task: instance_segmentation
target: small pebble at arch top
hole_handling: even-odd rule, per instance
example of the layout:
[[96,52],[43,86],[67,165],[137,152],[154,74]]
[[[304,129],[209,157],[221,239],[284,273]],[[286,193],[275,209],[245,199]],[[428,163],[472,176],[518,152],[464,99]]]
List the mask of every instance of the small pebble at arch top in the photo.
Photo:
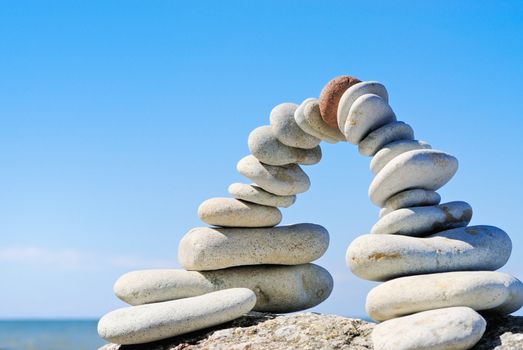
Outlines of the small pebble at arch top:
[[304,117],[312,128],[332,139],[342,141],[346,141],[344,135],[338,128],[334,128],[326,123],[322,118],[320,110],[319,103],[317,100],[313,100],[306,103],[303,110]]
[[270,126],[272,131],[281,143],[291,147],[306,149],[314,148],[320,144],[321,140],[318,138],[305,132],[299,127],[294,118],[294,114],[299,105],[292,103],[282,103],[273,108],[270,114]]
[[345,76],[339,76],[332,79],[324,86],[320,94],[319,100],[322,119],[332,128],[338,128],[337,117],[338,106],[340,99],[345,91],[352,86],[362,81],[354,77],[343,75]]
[[[294,114],[294,118],[299,127],[305,132],[322,140],[328,143],[334,144],[340,141],[340,138],[337,134],[335,138],[333,135],[328,135],[320,131],[320,129],[312,126],[316,124],[314,124],[311,119],[311,118],[315,116],[312,116],[310,110],[306,118],[304,111],[305,105],[310,102],[317,101],[317,99],[313,98],[306,98],[300,105],[296,110]],[[323,120],[320,121],[324,124]],[[321,119],[321,116],[318,117]],[[342,138],[344,139],[344,135]],[[319,115],[319,109],[318,112]]]

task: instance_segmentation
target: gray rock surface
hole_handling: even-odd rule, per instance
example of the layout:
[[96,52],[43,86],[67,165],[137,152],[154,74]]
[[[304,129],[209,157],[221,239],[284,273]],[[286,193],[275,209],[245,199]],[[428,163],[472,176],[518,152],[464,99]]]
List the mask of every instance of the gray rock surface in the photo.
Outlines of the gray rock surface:
[[254,184],[232,183],[228,188],[229,194],[235,198],[240,199],[245,201],[262,205],[287,208],[296,202],[296,195],[282,196],[276,195],[266,191],[260,187]]
[[317,100],[313,100],[306,103],[303,110],[303,114],[305,119],[310,127],[318,132],[323,135],[325,135],[330,139],[345,141],[345,137],[342,133],[338,128],[334,128],[327,124],[322,118],[320,111],[319,103]]
[[401,192],[389,198],[385,203],[385,208],[393,210],[410,207],[417,207],[435,205],[439,204],[441,200],[441,196],[436,192],[428,190],[420,189],[409,189]]
[[314,148],[320,144],[321,140],[318,138],[305,132],[299,127],[294,118],[294,114],[299,105],[292,103],[282,103],[273,108],[270,114],[270,127],[273,133],[281,143],[291,147],[306,149]]
[[[312,101],[318,101],[318,99],[312,98],[306,98],[296,110],[294,114],[294,118],[299,127],[305,132],[322,140],[328,143],[334,144],[339,142],[339,137],[345,137],[339,133],[338,133],[335,138],[333,133],[329,134],[322,133],[317,127],[313,127],[314,124],[310,120],[312,116],[310,114],[312,110],[309,110],[307,118],[304,113],[304,109],[306,104]],[[317,117],[319,117],[323,126],[328,127],[325,123],[321,118],[321,115],[319,115],[319,105],[318,108],[318,113]]]
[[431,149],[431,147],[428,143],[424,141],[414,140],[398,140],[390,143],[384,146],[375,154],[370,163],[370,170],[374,173],[372,174],[377,174],[388,162],[397,156],[408,151],[422,149]]
[[385,125],[369,133],[358,145],[358,150],[361,155],[368,156],[373,156],[386,145],[394,141],[407,140],[414,140],[414,132],[411,126],[401,121],[397,121]]

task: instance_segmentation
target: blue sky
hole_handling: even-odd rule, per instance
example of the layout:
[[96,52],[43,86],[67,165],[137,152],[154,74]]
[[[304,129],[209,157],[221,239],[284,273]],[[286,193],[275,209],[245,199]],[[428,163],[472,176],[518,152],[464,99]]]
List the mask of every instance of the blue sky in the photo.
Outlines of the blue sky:
[[[235,171],[236,162],[248,153],[246,142],[249,131],[268,122],[269,111],[276,104],[318,96],[323,85],[335,75],[350,74],[365,80],[379,80],[388,87],[391,105],[400,119],[415,127],[416,137],[458,157],[461,167],[452,181],[440,191],[444,201],[465,200],[475,209],[472,224],[491,224],[506,230],[513,239],[513,257],[503,270],[523,278],[523,238],[521,227],[523,124],[523,3],[519,1],[420,1],[416,2],[276,1],[255,2],[107,1],[0,1],[0,273],[2,277],[0,318],[57,317],[96,317],[122,304],[112,294],[112,283],[124,272],[142,268],[179,266],[176,258],[178,241],[188,229],[201,225],[195,211],[206,198],[226,195],[229,183],[245,180]],[[329,269],[335,278],[335,291],[316,311],[362,317],[365,294],[374,285],[352,276],[344,262],[345,249],[353,238],[368,231],[377,218],[378,209],[366,197],[372,176],[368,168],[370,159],[358,155],[356,147],[345,143],[323,146],[323,162],[305,168],[312,181],[311,191],[299,196],[295,205],[284,211],[284,223],[311,222],[325,226],[331,233],[331,247],[319,264]]]

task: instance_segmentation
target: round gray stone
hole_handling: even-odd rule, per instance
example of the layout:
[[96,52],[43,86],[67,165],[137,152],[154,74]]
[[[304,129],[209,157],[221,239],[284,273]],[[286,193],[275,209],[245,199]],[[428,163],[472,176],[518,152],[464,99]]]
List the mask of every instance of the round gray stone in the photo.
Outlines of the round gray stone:
[[270,126],[273,133],[278,139],[282,143],[288,146],[305,149],[310,149],[318,146],[321,141],[320,139],[303,131],[296,122],[294,118],[294,114],[299,105],[292,103],[282,103],[273,108],[270,114]]
[[338,128],[334,128],[327,124],[322,118],[321,114],[318,100],[314,100],[306,103],[303,109],[303,114],[305,119],[310,127],[318,132],[323,135],[326,135],[329,139],[341,141],[345,141],[345,137],[342,133]]
[[401,192],[389,198],[385,203],[384,207],[393,210],[410,207],[414,207],[435,205],[439,204],[441,200],[441,196],[437,192],[429,190],[421,189],[409,189]]
[[371,161],[370,165],[370,169],[373,174],[377,174],[388,162],[397,156],[403,153],[414,150],[423,149],[431,149],[431,146],[427,143],[423,141],[413,140],[399,140],[390,143],[384,146],[375,154]]
[[403,208],[392,211],[380,219],[371,229],[371,234],[396,234],[420,237],[448,229],[466,226],[470,221],[472,217],[472,208],[468,203],[461,201],[455,201],[434,206]]
[[323,255],[328,247],[329,241],[329,235],[326,229],[321,226],[313,224],[295,224],[297,225],[281,226],[270,228],[254,228],[250,229],[234,228],[219,228],[201,227],[190,230],[180,241],[178,252],[178,257],[181,264],[185,269],[198,271],[222,269],[235,266],[268,264],[295,265],[303,264],[314,261]]
[[[300,105],[296,110],[294,114],[294,118],[299,127],[305,132],[322,140],[328,143],[334,144],[340,141],[339,139],[322,133],[318,130],[314,128],[310,125],[308,120],[305,118],[305,114],[303,112],[306,104],[311,101],[318,101],[318,99],[312,98],[306,98]],[[321,120],[321,115],[320,118]]]
[[345,261],[353,273],[364,279],[376,281],[383,281],[402,276],[442,272],[474,270],[496,270],[504,265],[510,257],[512,246],[510,238],[503,230],[492,226],[472,226],[448,230],[423,238],[398,235],[377,235],[369,234],[360,236],[353,241],[348,248]]
[[400,121],[396,121],[385,125],[373,131],[364,138],[358,145],[359,153],[365,156],[373,156],[386,145],[394,141],[403,140],[414,140],[414,132],[410,125]]
[[296,197],[295,195],[283,196],[276,195],[266,191],[260,187],[254,184],[232,183],[228,188],[228,192],[234,197],[241,200],[262,205],[287,208],[288,207],[295,203]]
[[293,195],[305,192],[310,188],[310,180],[306,173],[297,165],[293,164],[282,166],[272,166],[261,163],[256,157],[250,155],[241,159],[237,165],[237,171],[242,175],[248,178],[265,190],[276,195]]

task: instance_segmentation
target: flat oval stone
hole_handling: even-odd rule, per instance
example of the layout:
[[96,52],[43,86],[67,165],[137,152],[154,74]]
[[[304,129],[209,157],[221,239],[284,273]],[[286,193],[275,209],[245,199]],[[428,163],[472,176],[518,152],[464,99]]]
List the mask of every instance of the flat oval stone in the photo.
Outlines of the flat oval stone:
[[299,105],[292,103],[282,103],[273,108],[270,114],[270,127],[273,133],[281,143],[291,147],[306,149],[316,148],[322,140],[303,131],[296,122],[294,118],[294,114]]
[[143,270],[131,272],[124,275],[115,283],[114,292],[120,299],[132,305],[153,303],[184,298],[205,294],[213,291],[231,288],[247,288],[255,292],[257,300],[253,311],[279,313],[300,311],[317,305],[326,299],[332,291],[334,281],[328,271],[321,267],[313,264],[304,264],[292,266],[270,265],[244,266],[212,271],[188,271],[176,269],[152,270]]
[[386,145],[394,141],[403,140],[414,140],[414,132],[410,125],[400,121],[387,124],[373,131],[369,134],[359,143],[358,147],[359,153],[365,156],[373,156]]
[[431,146],[427,143],[423,141],[413,140],[399,140],[390,143],[384,146],[375,154],[371,161],[370,165],[370,169],[373,174],[377,174],[384,166],[394,158],[399,155],[406,152],[414,150],[425,149],[431,149]]
[[374,94],[366,94],[357,98],[355,102],[351,106],[347,120],[344,126],[343,132],[346,137],[347,141],[353,144],[359,144],[368,134],[386,124],[396,121],[396,117],[388,103],[379,96]]
[[229,227],[267,227],[274,226],[281,222],[282,216],[280,210],[276,207],[261,205],[240,200],[233,198],[212,198],[203,202],[198,209],[198,216],[204,222],[210,225]]
[[295,203],[296,197],[295,195],[283,196],[276,195],[266,191],[260,187],[253,184],[252,185],[240,183],[232,183],[228,188],[228,192],[235,198],[245,201],[258,204],[267,206],[280,207],[286,208],[290,206]]
[[448,182],[456,172],[458,167],[458,160],[450,154],[439,151],[427,149],[428,150],[414,150],[403,153],[391,160],[376,176],[373,180],[369,188],[369,196],[372,202],[378,206],[382,207],[389,198],[398,193],[409,189],[418,188],[435,191]]
[[473,309],[466,307],[453,307],[427,311],[386,321],[375,326],[371,336],[375,350],[464,350],[472,348],[482,337],[486,328],[486,321]]
[[318,101],[310,101],[305,104],[303,111],[304,117],[312,129],[317,130],[320,134],[327,135],[329,138],[340,141],[345,141],[345,137],[341,131],[337,127],[335,128],[327,124],[322,118]]
[[262,163],[270,165],[285,165],[295,163],[310,165],[318,163],[321,159],[322,154],[319,145],[311,149],[304,149],[287,146],[280,142],[274,135],[269,126],[261,126],[251,132],[248,139],[248,147],[252,154]]
[[237,171],[242,175],[246,177],[268,192],[278,195],[293,195],[305,192],[310,188],[310,180],[306,173],[297,165],[293,164],[282,166],[274,166],[263,164],[253,156],[249,155],[241,159],[237,165]]
[[395,234],[420,237],[441,231],[459,227],[467,226],[471,219],[473,211],[471,207],[468,203],[461,201],[454,201],[435,206],[431,206],[404,208],[398,209],[389,213],[379,220],[371,229],[371,234]]
[[252,310],[256,302],[256,296],[251,290],[244,288],[228,289],[194,297],[171,301],[129,307],[118,309],[107,314],[101,318],[98,324],[98,332],[100,336],[110,342],[118,344],[140,344],[165,339],[223,323],[236,319]]
[[389,198],[385,203],[385,208],[390,208],[388,209],[394,210],[402,208],[435,205],[439,204],[441,200],[441,196],[437,192],[429,190],[421,189],[412,189],[403,191]]
[[358,97],[367,94],[374,94],[380,96],[384,101],[388,103],[389,96],[387,91],[385,87],[380,83],[376,81],[364,81],[355,84],[351,86],[344,92],[339,101],[337,113],[337,122],[339,130],[343,130],[351,107]]
[[[333,144],[339,142],[338,137],[332,137],[326,134],[321,133],[318,129],[314,128],[309,124],[309,120],[305,119],[304,108],[308,102],[315,101],[317,102],[318,100],[314,98],[306,98],[300,105],[296,110],[294,114],[294,118],[299,127],[305,132],[318,138],[326,142]],[[320,115],[319,117],[324,124],[323,120],[322,120]]]
[[504,265],[510,256],[512,246],[511,241],[507,234],[501,229],[491,226],[482,225],[458,228],[445,231],[424,238],[396,235],[377,235],[369,234],[360,236],[353,241],[348,248],[345,261],[353,273],[364,279],[375,281],[383,281],[402,276],[442,272],[480,270],[496,270]]
[[339,76],[332,79],[325,85],[320,94],[319,100],[322,119],[332,128],[338,128],[337,119],[337,115],[338,105],[341,97],[346,90],[357,83],[362,82],[358,79],[350,76]]
[[238,228],[219,228],[201,227],[190,230],[180,241],[178,252],[178,257],[181,264],[186,270],[195,270],[200,271],[221,269],[235,266],[268,264],[295,265],[303,264],[314,261],[324,254],[329,244],[329,235],[326,229],[319,225],[311,224],[295,224],[297,225],[282,226],[261,229],[257,228],[250,229]]
[[376,321],[382,321],[418,312],[456,306],[466,306],[478,311],[486,311],[493,314],[507,314],[517,311],[523,304],[523,284],[516,278],[504,273],[487,271],[475,271],[465,272],[461,271],[403,277],[383,283],[372,289],[367,296],[366,305],[366,310],[370,317]]

